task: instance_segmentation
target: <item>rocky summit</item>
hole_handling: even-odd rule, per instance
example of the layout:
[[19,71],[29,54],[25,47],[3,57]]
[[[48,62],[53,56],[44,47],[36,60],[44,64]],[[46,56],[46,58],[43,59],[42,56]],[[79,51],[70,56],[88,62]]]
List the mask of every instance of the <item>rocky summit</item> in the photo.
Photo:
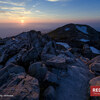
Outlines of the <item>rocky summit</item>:
[[49,36],[57,41],[65,42],[69,44],[72,48],[72,50],[75,54],[77,52],[82,55],[88,58],[92,58],[100,54],[100,32],[97,31],[93,28],[91,26],[79,24],[68,24],[66,25],[61,27],[56,29],[57,30],[51,31],[53,32],[48,33]]
[[[0,100],[99,100],[99,98],[94,98],[90,97],[90,86],[95,85],[100,85],[100,54],[99,56],[100,50],[99,52],[100,46],[100,36],[99,32],[98,32],[92,28],[86,25],[70,24],[66,25],[53,31],[45,35],[43,35],[38,31],[32,30],[28,32],[24,32],[18,35],[2,39],[0,39]],[[98,54],[93,53],[95,52],[98,53]],[[94,58],[92,57],[97,56]]]

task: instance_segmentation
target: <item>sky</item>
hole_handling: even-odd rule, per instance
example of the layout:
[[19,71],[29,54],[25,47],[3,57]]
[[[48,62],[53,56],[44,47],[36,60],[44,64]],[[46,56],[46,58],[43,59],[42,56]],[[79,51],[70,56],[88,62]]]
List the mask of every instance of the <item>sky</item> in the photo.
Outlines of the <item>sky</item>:
[[99,22],[100,24],[100,0],[0,0],[0,23],[59,23],[68,22],[66,23],[75,22],[84,22],[84,21],[88,23],[93,23],[93,22],[98,24]]

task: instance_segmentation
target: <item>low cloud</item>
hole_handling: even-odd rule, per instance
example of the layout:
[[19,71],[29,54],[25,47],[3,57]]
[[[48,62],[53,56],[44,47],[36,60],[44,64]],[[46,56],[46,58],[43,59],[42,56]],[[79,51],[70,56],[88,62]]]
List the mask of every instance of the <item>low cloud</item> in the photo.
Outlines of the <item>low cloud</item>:
[[40,13],[41,11],[40,10],[36,10],[35,12]]
[[25,10],[25,8],[23,7],[8,7],[0,6],[0,9],[5,10]]

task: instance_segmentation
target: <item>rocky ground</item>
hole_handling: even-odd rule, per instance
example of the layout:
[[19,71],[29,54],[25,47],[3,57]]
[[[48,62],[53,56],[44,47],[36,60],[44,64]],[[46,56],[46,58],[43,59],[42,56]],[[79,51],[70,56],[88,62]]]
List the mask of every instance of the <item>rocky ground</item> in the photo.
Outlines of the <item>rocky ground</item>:
[[77,56],[73,54],[72,49],[72,48],[69,44],[57,41],[52,40],[48,35],[41,35],[41,32],[37,32],[33,30],[28,32],[24,32],[16,36],[11,37],[3,39],[0,40],[0,100],[99,100],[100,98],[96,97],[95,98],[91,97],[90,96],[90,92],[89,90],[90,86],[95,85],[95,86],[99,85],[100,87],[100,55],[92,59],[86,58],[81,55],[82,56]]

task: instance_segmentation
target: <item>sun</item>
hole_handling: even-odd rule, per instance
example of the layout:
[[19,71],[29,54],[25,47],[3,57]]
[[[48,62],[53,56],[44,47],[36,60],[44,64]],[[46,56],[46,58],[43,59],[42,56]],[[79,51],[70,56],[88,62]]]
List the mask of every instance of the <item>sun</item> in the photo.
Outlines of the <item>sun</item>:
[[21,20],[22,25],[25,21],[23,20]]

